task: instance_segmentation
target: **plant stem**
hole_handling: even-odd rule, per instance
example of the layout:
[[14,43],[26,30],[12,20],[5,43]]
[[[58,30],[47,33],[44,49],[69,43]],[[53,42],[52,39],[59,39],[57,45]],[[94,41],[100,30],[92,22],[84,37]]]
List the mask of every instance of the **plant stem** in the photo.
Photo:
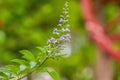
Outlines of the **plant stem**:
[[50,57],[46,57],[45,59],[41,64],[37,66],[31,71],[25,75],[17,79],[18,80],[20,80],[24,78],[34,72],[44,64],[49,58]]

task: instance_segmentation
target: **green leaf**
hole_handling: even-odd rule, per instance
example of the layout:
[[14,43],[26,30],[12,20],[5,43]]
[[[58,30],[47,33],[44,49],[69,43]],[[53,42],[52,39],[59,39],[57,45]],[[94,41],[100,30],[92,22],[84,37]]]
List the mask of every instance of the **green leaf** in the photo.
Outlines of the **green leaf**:
[[12,65],[7,65],[9,66],[5,66],[11,71],[12,71],[12,74],[13,72],[16,76],[17,74],[18,69],[19,70],[18,66]]
[[12,77],[12,72],[8,70],[7,70],[3,72],[7,77],[5,78],[7,79],[11,79]]
[[34,56],[30,51],[26,50],[23,50],[19,52],[21,53],[25,56],[22,57],[30,61],[35,61],[36,60]]
[[8,76],[3,72],[5,71],[0,70],[0,75],[2,80],[8,79]]
[[27,64],[27,61],[19,59],[15,59],[11,61],[19,64]]
[[43,62],[46,58],[47,57],[46,50],[44,48],[38,47],[36,48],[40,50],[38,57],[38,59],[41,61],[39,62]]
[[50,76],[55,80],[60,80],[60,78],[57,72],[54,70],[50,68],[48,69],[49,68],[46,69]]
[[37,47],[37,50],[38,48],[40,55],[42,53],[47,54],[47,52],[46,48],[42,47]]
[[45,48],[39,47],[35,47],[41,51],[39,52],[45,53],[46,52]]
[[32,61],[28,64],[30,64],[30,68],[31,68],[35,67],[37,63],[33,61]]
[[47,55],[45,53],[41,53],[43,54],[39,55],[39,60],[42,62],[46,59]]

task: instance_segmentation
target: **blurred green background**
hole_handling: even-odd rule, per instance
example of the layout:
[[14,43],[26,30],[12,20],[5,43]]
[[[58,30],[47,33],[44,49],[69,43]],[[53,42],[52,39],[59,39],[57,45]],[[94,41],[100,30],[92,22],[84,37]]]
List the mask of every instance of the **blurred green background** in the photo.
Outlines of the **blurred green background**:
[[[51,36],[52,30],[58,23],[58,21],[60,17],[59,15],[61,14],[63,6],[66,0],[0,0],[0,65],[2,66],[8,64],[10,64],[12,59],[19,58],[21,58],[21,54],[19,52],[20,50],[25,49],[32,50],[36,47],[38,46],[42,46],[46,45],[46,43],[47,39]],[[95,62],[95,58],[96,46],[92,43],[91,42],[87,34],[88,34],[84,26],[84,22],[81,9],[80,8],[79,1],[77,0],[71,0],[70,3],[70,11],[69,9],[70,15],[70,21],[72,38],[71,43],[72,51],[71,55],[67,58],[57,62],[55,61],[50,61],[48,62],[49,66],[50,66],[54,67],[63,79],[64,80],[93,80],[93,67]],[[104,13],[105,11],[106,20],[109,20],[113,16],[117,14],[115,12],[119,9],[114,5],[110,5],[106,7],[105,6]],[[120,80],[119,73],[119,67],[118,63],[116,69],[115,67],[116,72],[115,77],[116,75],[116,80]]]

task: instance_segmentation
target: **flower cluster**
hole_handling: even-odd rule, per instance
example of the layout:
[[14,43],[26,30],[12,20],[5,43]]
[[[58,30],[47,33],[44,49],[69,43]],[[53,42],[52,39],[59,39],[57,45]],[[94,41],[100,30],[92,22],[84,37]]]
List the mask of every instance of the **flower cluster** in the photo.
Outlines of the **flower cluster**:
[[53,37],[50,38],[47,43],[48,44],[47,48],[48,46],[48,54],[54,56],[52,55],[57,55],[54,53],[59,53],[60,51],[60,50],[64,49],[65,46],[63,45],[66,44],[68,42],[70,42],[71,34],[70,36],[70,31],[69,26],[70,28],[69,19],[69,13],[68,12],[69,8],[68,5],[69,7],[68,2],[66,2],[63,9],[62,15],[60,15],[59,23],[55,29],[54,27],[53,33]]

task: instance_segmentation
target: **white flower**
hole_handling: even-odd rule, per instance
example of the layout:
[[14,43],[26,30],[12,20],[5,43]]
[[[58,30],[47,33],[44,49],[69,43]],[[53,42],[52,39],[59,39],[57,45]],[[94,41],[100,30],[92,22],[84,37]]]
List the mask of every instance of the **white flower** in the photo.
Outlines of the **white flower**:
[[62,26],[62,24],[58,24],[58,26]]
[[71,37],[71,35],[70,34],[66,34],[66,37],[70,39]]
[[65,29],[66,32],[70,32],[70,29],[68,28]]
[[62,32],[65,32],[65,30],[66,29],[62,28]]
[[54,28],[53,33],[54,34],[60,35],[59,34],[58,29],[56,28]]

